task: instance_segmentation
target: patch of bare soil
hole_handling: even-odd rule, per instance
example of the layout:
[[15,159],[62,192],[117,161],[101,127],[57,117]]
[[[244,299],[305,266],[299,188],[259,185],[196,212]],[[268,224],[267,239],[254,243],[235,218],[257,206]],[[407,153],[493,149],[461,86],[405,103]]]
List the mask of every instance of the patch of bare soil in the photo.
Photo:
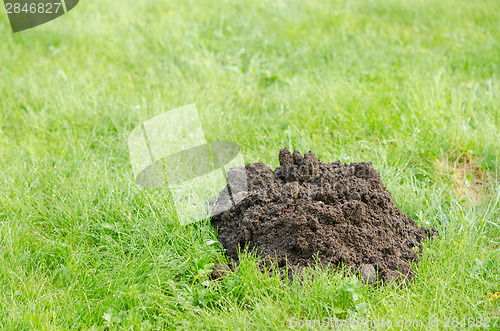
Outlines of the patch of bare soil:
[[[218,232],[218,239],[222,244],[229,258],[238,263],[238,253],[247,246],[250,251],[255,251],[265,258],[273,260],[283,269],[286,265],[296,269],[316,265],[316,259],[321,265],[346,266],[351,267],[362,275],[364,280],[369,283],[411,280],[416,275],[408,263],[420,260],[422,250],[422,241],[434,235],[435,229],[418,227],[413,219],[401,212],[390,193],[383,184],[379,173],[370,162],[363,162],[346,164],[340,162],[324,163],[311,152],[303,154],[296,150],[292,153],[284,147],[279,154],[280,166],[273,171],[261,162],[251,163],[243,167],[228,170],[228,179],[233,193],[243,199],[227,210],[230,201],[227,188],[221,192],[216,203],[218,210],[210,221]],[[242,176],[246,176],[248,184],[245,191],[237,189]]]

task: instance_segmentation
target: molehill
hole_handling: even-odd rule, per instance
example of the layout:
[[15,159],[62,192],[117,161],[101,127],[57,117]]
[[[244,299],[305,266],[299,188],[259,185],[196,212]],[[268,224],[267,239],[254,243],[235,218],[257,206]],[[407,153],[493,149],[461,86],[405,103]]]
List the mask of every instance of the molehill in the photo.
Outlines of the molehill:
[[[338,267],[344,265],[361,274],[366,283],[409,282],[416,276],[408,263],[420,260],[422,252],[422,241],[434,234],[436,229],[418,227],[413,219],[401,212],[390,193],[383,184],[379,171],[374,169],[371,162],[363,162],[346,164],[341,162],[323,163],[310,151],[302,155],[297,149],[292,153],[285,147],[279,153],[280,166],[273,171],[263,163],[257,162],[230,169],[227,174],[232,194],[240,198],[237,204],[229,196],[227,188],[221,191],[216,202],[216,210],[210,224],[218,230],[218,239],[226,250],[227,256],[237,264],[239,252],[247,246],[250,251],[256,250],[260,256],[276,262],[280,268],[289,267],[300,270],[305,267],[318,265]],[[245,175],[247,179],[247,185],[240,185]]]

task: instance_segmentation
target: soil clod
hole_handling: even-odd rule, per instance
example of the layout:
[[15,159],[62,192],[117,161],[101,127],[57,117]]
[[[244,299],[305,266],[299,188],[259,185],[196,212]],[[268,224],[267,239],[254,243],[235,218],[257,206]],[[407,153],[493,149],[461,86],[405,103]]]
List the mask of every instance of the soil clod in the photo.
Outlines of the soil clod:
[[231,271],[230,267],[229,266],[225,264],[218,263],[216,264],[215,264],[211,273],[210,274],[210,279],[214,280],[227,276]]

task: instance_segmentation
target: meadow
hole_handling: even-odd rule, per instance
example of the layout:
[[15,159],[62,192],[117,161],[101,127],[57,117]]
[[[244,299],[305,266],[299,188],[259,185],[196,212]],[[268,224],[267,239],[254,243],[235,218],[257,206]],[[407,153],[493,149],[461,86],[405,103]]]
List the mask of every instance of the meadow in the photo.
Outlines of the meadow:
[[[307,320],[339,322],[360,318],[376,321],[438,321],[440,330],[447,325],[456,328],[500,328],[500,299],[494,294],[500,291],[500,2],[488,0],[396,0],[158,1],[82,1],[71,12],[43,26],[12,35],[6,14],[0,14],[0,330],[55,330],[78,329],[106,330],[255,329],[308,329]],[[151,190],[138,187],[132,173],[127,142],[131,130],[153,116],[195,102],[208,140],[238,142],[247,162],[261,161],[276,168],[281,147],[315,152],[323,161],[372,161],[400,208],[420,225],[437,227],[440,237],[425,243],[417,279],[408,286],[368,287],[358,279],[323,270],[311,271],[302,282],[284,283],[278,274],[270,277],[259,272],[253,255],[243,255],[239,270],[217,282],[208,278],[214,263],[227,262],[208,219],[185,227],[176,226],[176,216],[167,189]],[[419,323],[407,325],[407,329],[424,329]],[[367,326],[352,324],[347,328],[364,330]]]

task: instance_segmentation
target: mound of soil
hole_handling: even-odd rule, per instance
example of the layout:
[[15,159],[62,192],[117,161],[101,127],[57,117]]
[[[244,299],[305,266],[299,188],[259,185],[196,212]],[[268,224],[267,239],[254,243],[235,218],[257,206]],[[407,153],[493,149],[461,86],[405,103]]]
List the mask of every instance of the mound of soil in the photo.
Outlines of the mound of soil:
[[[227,188],[221,192],[216,203],[217,210],[211,220],[212,226],[218,230],[218,239],[226,250],[228,257],[238,263],[238,253],[247,245],[250,251],[255,250],[263,257],[276,261],[279,267],[290,266],[295,269],[316,265],[316,259],[323,265],[348,266],[361,273],[367,283],[411,280],[415,275],[408,263],[420,259],[422,250],[422,241],[434,234],[435,228],[419,228],[415,222],[397,208],[390,193],[383,185],[379,171],[375,170],[370,162],[344,164],[339,161],[331,163],[323,163],[310,151],[302,156],[297,149],[292,153],[285,147],[279,154],[280,166],[273,171],[262,162],[250,163],[244,167],[232,168],[228,172],[231,194],[241,198],[237,205],[231,205],[234,200],[230,199]],[[239,185],[242,180],[246,176],[248,185]]]

